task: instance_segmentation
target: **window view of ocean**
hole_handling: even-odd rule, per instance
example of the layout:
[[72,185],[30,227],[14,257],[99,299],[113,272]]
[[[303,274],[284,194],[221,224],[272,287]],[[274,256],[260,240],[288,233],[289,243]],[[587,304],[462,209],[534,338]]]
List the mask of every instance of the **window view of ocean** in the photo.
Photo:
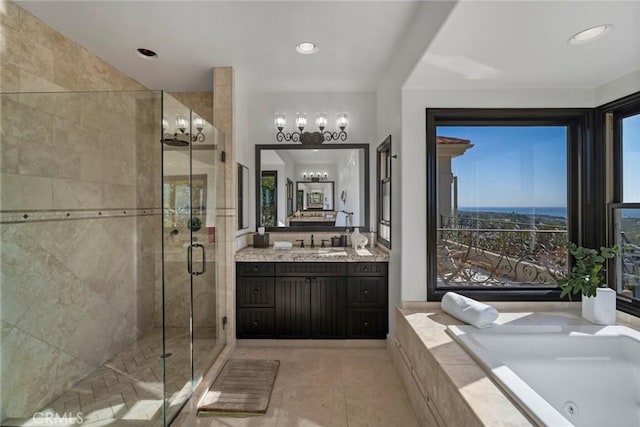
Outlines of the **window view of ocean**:
[[567,207],[459,207],[457,210],[467,212],[487,212],[508,214],[513,213],[527,215],[541,215],[567,218]]
[[[556,217],[567,218],[567,207],[459,207],[458,210],[464,212],[472,212],[485,213],[489,212],[494,213],[509,214],[511,213],[527,215],[546,216],[552,216]],[[622,218],[640,218],[640,209],[625,209],[622,213]]]

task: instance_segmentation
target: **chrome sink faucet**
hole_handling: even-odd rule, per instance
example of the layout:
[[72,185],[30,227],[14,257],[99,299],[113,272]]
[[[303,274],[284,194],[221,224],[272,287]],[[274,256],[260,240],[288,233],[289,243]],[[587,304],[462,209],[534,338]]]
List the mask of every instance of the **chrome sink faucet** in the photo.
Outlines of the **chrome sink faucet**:
[[310,248],[314,248],[315,247],[314,240],[314,236],[315,235],[311,234],[311,239]]

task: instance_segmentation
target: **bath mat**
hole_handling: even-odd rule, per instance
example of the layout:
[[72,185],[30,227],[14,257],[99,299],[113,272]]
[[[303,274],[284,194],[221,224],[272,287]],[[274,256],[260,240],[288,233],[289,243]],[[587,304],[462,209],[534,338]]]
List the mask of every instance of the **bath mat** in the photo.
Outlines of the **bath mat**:
[[211,387],[207,392],[199,408],[199,413],[203,415],[217,415],[234,416],[257,415],[266,413],[279,366],[279,360],[228,359],[225,363],[220,373]]

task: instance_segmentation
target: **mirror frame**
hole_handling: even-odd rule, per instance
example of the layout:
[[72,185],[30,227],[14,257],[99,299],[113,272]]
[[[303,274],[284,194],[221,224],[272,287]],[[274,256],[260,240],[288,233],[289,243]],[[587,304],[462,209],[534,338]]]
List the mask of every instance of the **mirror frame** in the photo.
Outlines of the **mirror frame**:
[[365,178],[364,183],[365,202],[364,210],[365,220],[363,225],[346,227],[312,226],[267,227],[265,227],[265,231],[300,232],[342,231],[351,230],[356,227],[362,232],[370,232],[370,181],[369,144],[339,144],[334,144],[309,145],[295,144],[263,144],[255,145],[255,163],[256,167],[255,180],[255,203],[256,201],[255,211],[256,227],[260,227],[259,219],[260,217],[260,195],[261,159],[261,154],[262,150],[308,150],[317,149],[321,150],[330,149],[364,149],[364,174]]

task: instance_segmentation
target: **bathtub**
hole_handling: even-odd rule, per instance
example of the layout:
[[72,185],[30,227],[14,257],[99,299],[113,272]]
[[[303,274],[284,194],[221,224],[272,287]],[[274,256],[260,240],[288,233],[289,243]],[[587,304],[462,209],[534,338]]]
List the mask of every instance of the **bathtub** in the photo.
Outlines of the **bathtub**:
[[448,333],[478,361],[513,400],[517,402],[533,421],[541,425],[555,427],[567,426],[586,427],[640,427],[640,332],[624,326],[531,326],[499,325],[485,329],[478,329],[472,326],[448,326]]

